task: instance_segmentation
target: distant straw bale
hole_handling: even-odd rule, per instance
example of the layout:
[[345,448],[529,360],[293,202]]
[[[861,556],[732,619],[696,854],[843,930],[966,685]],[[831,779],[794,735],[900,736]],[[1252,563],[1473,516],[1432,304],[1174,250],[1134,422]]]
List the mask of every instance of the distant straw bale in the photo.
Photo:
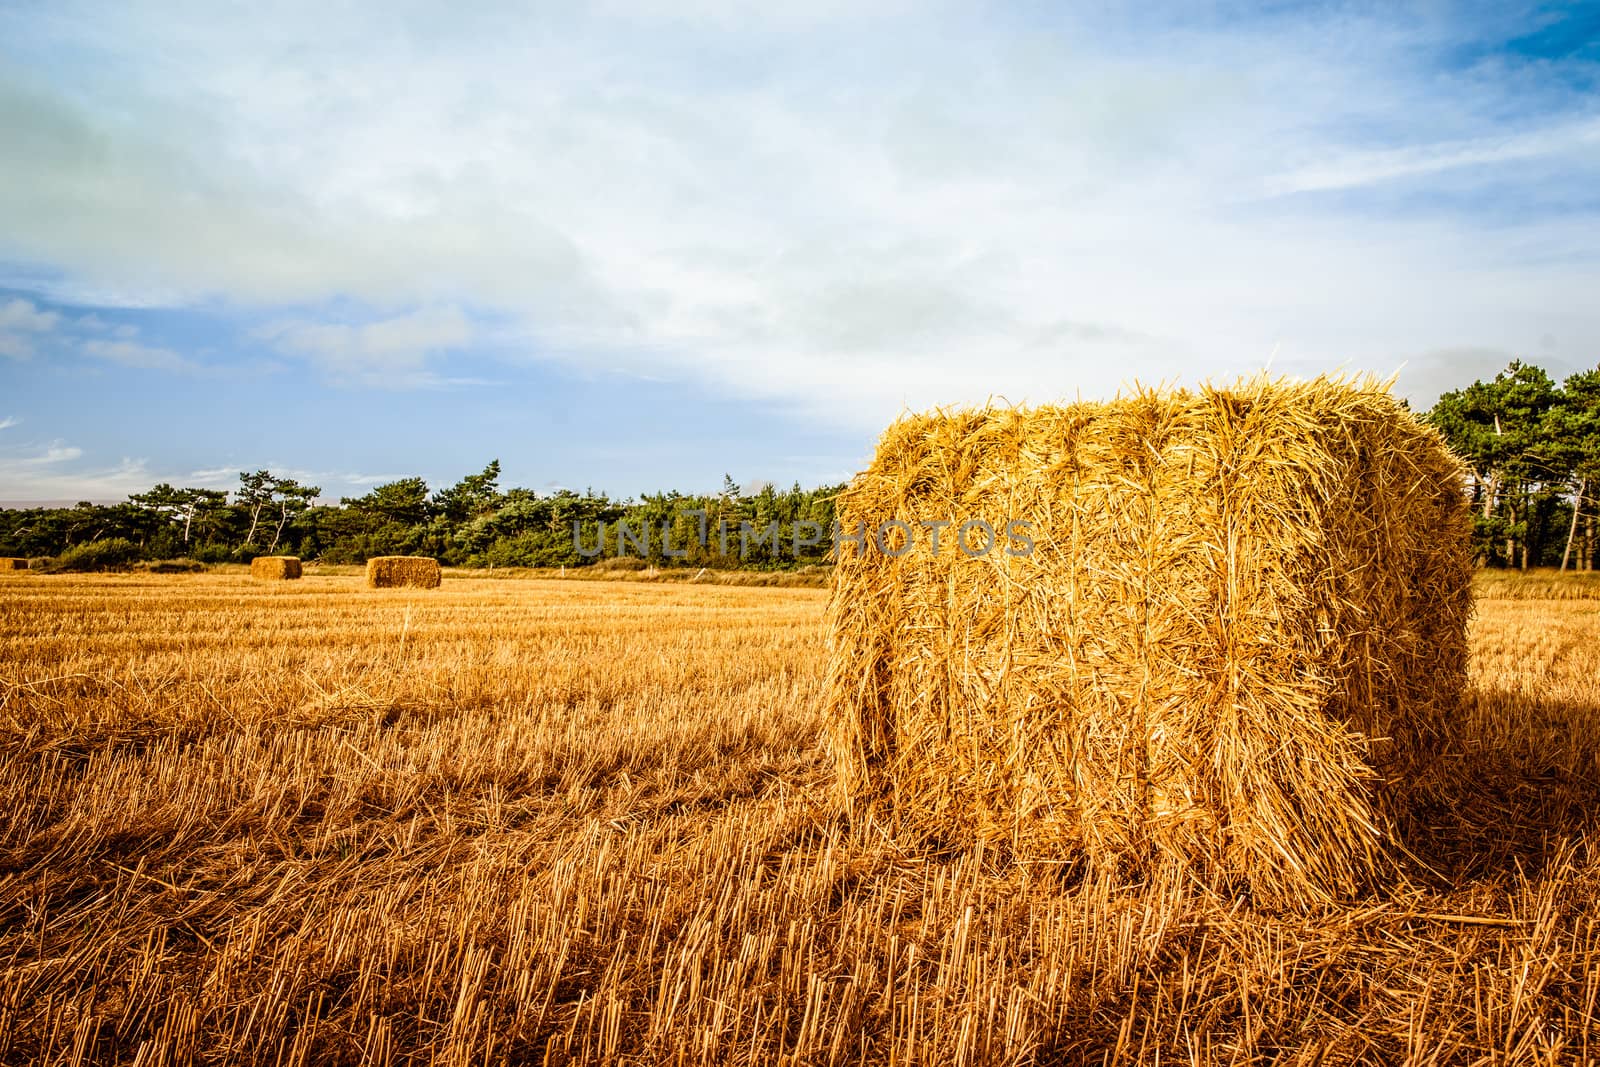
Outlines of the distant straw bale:
[[[829,734],[845,808],[882,817],[922,839],[952,844],[995,843],[1025,861],[1081,857],[1098,867],[1137,868],[1170,861],[1196,875],[1243,881],[1258,899],[1302,906],[1348,895],[1393,869],[1391,825],[1413,778],[1428,768],[1464,684],[1470,592],[1469,520],[1460,465],[1436,435],[1374,381],[1289,383],[1258,378],[1227,389],[1147,391],[1106,403],[939,413],[899,420],[883,435],[873,462],[839,497],[842,532],[879,531],[879,542],[841,543],[830,605]],[[983,526],[970,526],[963,551],[953,539],[970,519],[996,531],[990,552]]]
[[24,571],[28,570],[28,559],[19,557],[0,557],[0,572],[11,571]]
[[438,562],[432,558],[404,556],[385,556],[368,559],[366,576],[368,586],[375,588],[412,587],[423,588],[438,588],[441,583],[441,571]]
[[302,578],[302,564],[300,558],[293,556],[259,556],[251,561],[251,578],[266,580],[293,580]]

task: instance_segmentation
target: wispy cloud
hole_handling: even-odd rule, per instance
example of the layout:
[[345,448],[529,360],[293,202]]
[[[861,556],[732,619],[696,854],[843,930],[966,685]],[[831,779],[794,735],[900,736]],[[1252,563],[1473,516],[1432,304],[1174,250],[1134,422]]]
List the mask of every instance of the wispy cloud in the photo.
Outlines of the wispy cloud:
[[35,337],[49,333],[55,329],[61,317],[55,312],[41,310],[29,300],[13,298],[0,303],[0,355],[18,360],[31,358],[35,351]]
[[[0,500],[6,503],[73,500],[116,501],[163,481],[176,485],[233,491],[238,488],[240,470],[264,468],[307,485],[321,486],[324,501],[336,501],[341,495],[358,494],[374,486],[403,476],[307,469],[273,458],[255,462],[186,471],[163,469],[146,459],[125,458],[114,464],[97,463],[81,446],[60,441],[22,444],[0,448]],[[7,427],[0,419],[0,430]]]
[[93,312],[77,317],[72,321],[72,325],[80,331],[95,333],[108,333],[117,338],[130,339],[139,335],[138,327],[128,323],[110,323]]
[[227,482],[236,482],[239,472],[237,468],[229,466],[192,470],[188,475],[186,483],[198,486],[211,486],[218,481]]
[[0,430],[10,429],[20,424],[20,420],[13,416],[0,417]]
[[1519,134],[1420,145],[1388,150],[1347,154],[1268,179],[1263,186],[1268,196],[1345,189],[1461,168],[1492,165],[1589,150],[1600,143],[1600,119],[1586,119]]
[[[1600,350],[1600,225],[1592,190],[1600,186],[1600,121],[1569,60],[1499,56],[1462,67],[1448,58],[1530,15],[1326,5],[1284,18],[1225,5],[993,10],[966,6],[836,5],[757,24],[720,2],[623,4],[541,13],[537,32],[505,7],[458,14],[303,4],[227,14],[161,3],[109,8],[63,0],[46,11],[0,17],[18,62],[0,83],[0,117],[16,147],[0,180],[0,256],[51,265],[84,300],[254,309],[277,319],[257,340],[352,385],[429,386],[465,377],[454,357],[490,342],[479,313],[494,317],[497,355],[600,367],[780,404],[833,424],[875,428],[906,405],[1109,393],[1131,378],[1188,380],[1256,368],[1278,347],[1281,365],[1390,369],[1413,353],[1459,348],[1522,352],[1552,331],[1569,352]],[[1495,180],[1494,208],[1420,196],[1403,210],[1349,212],[1333,197],[1288,195],[1437,181],[1479,171]],[[190,353],[113,336],[96,357],[175,371]]]
[[[317,484],[326,487],[365,487],[398,480],[409,475],[395,474],[375,474],[303,469],[290,464],[269,460],[251,465],[251,469],[269,469],[282,476],[291,477],[305,484]],[[183,480],[184,484],[217,488],[230,488],[237,485],[241,467],[225,466],[191,471]]]
[[396,481],[408,476],[396,474],[379,474],[347,473],[339,476],[339,480],[348,485],[361,487],[378,485]]
[[170,349],[143,344],[128,340],[107,340],[93,339],[84,342],[81,347],[85,353],[95,358],[135,368],[173,371],[194,369],[196,365]]
[[333,378],[377,385],[429,384],[438,380],[425,369],[429,357],[464,347],[474,339],[471,323],[458,308],[428,308],[356,325],[299,320],[280,321],[259,329],[255,334],[285,354],[309,358]]
[[147,488],[155,481],[144,459],[125,458],[111,466],[85,461],[84,449],[55,440],[43,445],[23,445],[0,449],[0,495],[9,502],[65,500],[115,500]]
[[41,311],[30,301],[19,298],[14,298],[0,304],[0,330],[15,330],[34,333],[40,333],[52,331],[60,320],[59,314],[51,311]]

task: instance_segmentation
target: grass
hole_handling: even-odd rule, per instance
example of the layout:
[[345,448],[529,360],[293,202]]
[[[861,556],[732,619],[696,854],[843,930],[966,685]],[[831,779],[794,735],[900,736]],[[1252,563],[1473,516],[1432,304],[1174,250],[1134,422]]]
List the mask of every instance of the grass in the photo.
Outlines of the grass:
[[1588,600],[1600,600],[1600,571],[1561,573],[1554,569],[1540,569],[1524,572],[1513,570],[1485,570],[1476,572],[1474,584],[1476,593],[1481,599]]
[[1482,598],[1473,632],[1473,684],[1445,792],[1406,829],[1419,863],[1410,881],[1346,907],[1290,916],[1161,877],[1137,886],[1090,878],[1068,864],[1013,866],[993,854],[909,851],[877,828],[841,825],[819,803],[828,769],[819,743],[823,591],[801,588],[448,577],[439,591],[364,590],[357,576],[309,571],[300,582],[262,586],[237,573],[0,578],[0,1061],[20,1063],[1082,1063],[1556,1063],[1600,1060],[1600,604],[1530,595]]

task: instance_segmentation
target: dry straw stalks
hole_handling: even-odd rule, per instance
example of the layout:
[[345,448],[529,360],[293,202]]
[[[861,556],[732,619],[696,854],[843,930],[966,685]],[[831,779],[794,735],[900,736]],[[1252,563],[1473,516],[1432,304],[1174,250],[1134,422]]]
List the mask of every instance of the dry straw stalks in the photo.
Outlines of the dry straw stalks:
[[228,570],[148,579],[66,575],[11,583],[0,605],[0,1064],[481,1064],[979,1067],[1154,1064],[1540,1066],[1600,1062],[1600,619],[1591,600],[1487,599],[1473,625],[1473,684],[1456,727],[1457,791],[1415,822],[1406,843],[1443,876],[1304,915],[1204,891],[1173,871],[1140,884],[964,853],[916,852],[865,823],[841,827],[816,801],[832,770],[820,757],[824,597],[815,590],[456,579],[426,596],[354,595],[338,580],[273,597]]
[[[904,556],[842,544],[830,605],[829,730],[844,804],[855,817],[887,817],[904,832],[947,844],[999,843],[1025,862],[1086,858],[1099,869],[1174,866],[1199,879],[1243,880],[1258,900],[1300,906],[1346,896],[1371,883],[1395,863],[1389,824],[1427,774],[1463,685],[1471,598],[1467,511],[1459,465],[1438,437],[1376,382],[1319,379],[1303,385],[1257,378],[1226,389],[1144,391],[1107,403],[937,413],[900,420],[884,434],[873,462],[840,496],[840,521],[847,532],[899,518],[917,532]],[[1032,522],[1032,554],[932,552],[922,521],[982,519],[1001,532],[1016,517]]]
[[293,556],[263,556],[254,558],[251,562],[251,578],[263,580],[293,580],[302,578],[302,564],[300,558]]
[[437,588],[441,583],[441,571],[438,562],[432,558],[401,556],[384,556],[370,558],[367,563],[366,580],[368,586],[374,588],[394,588],[398,587]]

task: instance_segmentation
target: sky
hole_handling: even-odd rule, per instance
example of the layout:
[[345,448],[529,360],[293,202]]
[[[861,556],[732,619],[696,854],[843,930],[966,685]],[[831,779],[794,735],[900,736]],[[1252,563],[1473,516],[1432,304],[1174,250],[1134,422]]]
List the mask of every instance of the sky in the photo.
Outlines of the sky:
[[330,501],[409,474],[443,486],[500,458],[503,485],[639,492],[842,481],[865,464],[880,430],[901,413],[946,405],[1104,398],[1138,384],[1194,384],[1253,372],[1390,374],[1416,407],[1521,357],[1562,376],[1600,363],[1600,4],[921,3],[823,0],[786,9],[709,0],[607,0],[594,4],[0,2],[0,502],[114,500],[158,482],[226,488],[260,467],[320,485]]

